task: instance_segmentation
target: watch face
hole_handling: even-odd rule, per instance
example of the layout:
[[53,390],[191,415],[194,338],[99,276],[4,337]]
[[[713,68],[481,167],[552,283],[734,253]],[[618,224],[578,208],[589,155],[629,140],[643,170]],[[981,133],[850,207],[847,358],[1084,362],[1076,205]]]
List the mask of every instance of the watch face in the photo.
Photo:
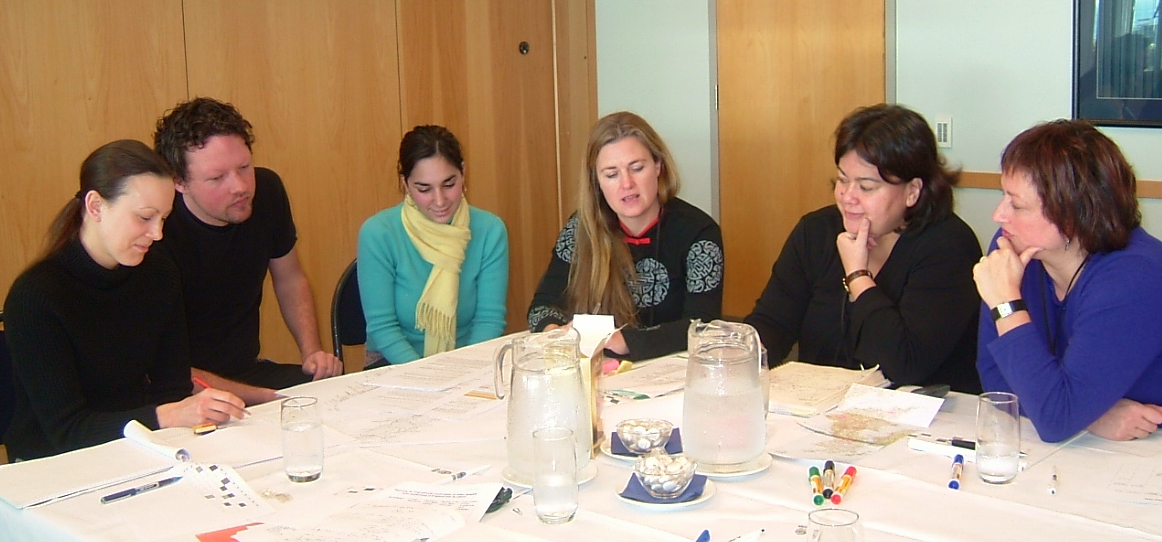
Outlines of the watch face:
[[1010,303],[1003,303],[996,307],[997,314],[999,318],[1003,318],[1008,316],[1012,314],[1013,310]]

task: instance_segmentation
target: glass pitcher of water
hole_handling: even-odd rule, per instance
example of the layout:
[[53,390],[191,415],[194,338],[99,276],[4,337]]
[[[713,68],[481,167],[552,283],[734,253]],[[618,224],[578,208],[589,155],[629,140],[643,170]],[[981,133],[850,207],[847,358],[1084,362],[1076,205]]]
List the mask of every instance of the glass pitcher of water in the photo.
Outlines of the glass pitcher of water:
[[761,344],[755,330],[750,325],[716,320],[706,323],[696,320],[691,323],[688,333],[688,360],[683,411],[682,439],[685,453],[703,466],[725,472],[736,466],[741,469],[764,453],[766,438],[765,409],[759,370]]
[[[533,431],[548,427],[563,427],[572,429],[576,440],[577,467],[579,472],[589,466],[590,452],[593,445],[589,401],[584,390],[580,363],[579,334],[571,329],[557,329],[547,332],[529,334],[518,338],[496,351],[494,381],[496,394],[500,399],[508,398],[507,432],[506,440],[508,465],[502,474],[505,480],[518,485],[531,486],[534,473]],[[510,351],[512,355],[511,371],[505,371],[505,357]]]

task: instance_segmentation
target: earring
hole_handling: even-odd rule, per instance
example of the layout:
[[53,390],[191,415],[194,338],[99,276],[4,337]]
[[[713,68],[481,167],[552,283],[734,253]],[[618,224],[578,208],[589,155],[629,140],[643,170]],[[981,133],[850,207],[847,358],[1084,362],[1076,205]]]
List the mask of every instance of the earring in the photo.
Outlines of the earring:
[[1064,250],[1067,251],[1069,250],[1070,243],[1070,239],[1066,237],[1065,241],[1065,245]]

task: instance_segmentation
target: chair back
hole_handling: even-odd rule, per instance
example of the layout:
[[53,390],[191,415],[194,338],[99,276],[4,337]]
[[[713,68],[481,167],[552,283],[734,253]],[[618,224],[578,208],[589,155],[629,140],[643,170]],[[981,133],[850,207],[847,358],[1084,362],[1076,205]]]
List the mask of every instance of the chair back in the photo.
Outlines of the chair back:
[[332,335],[334,352],[335,356],[343,361],[343,346],[363,345],[366,341],[366,323],[361,302],[357,274],[357,261],[353,261],[346,269],[339,280],[333,296],[331,316]]
[[[15,403],[15,389],[11,353],[7,344],[4,330],[0,328],[0,444],[3,440],[3,437],[11,422],[14,413]],[[3,312],[0,310],[0,324],[3,324]]]

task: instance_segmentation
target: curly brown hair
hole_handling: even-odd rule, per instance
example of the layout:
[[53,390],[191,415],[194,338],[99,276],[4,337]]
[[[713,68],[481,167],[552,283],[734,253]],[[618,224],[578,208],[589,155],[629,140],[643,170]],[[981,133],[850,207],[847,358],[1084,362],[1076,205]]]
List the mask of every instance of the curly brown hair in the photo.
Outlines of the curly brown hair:
[[236,135],[242,138],[248,149],[252,150],[254,139],[252,126],[232,104],[205,97],[199,97],[177,105],[157,121],[156,130],[154,134],[154,150],[162,156],[177,175],[184,179],[187,173],[186,150],[203,147],[209,138],[218,135]]

